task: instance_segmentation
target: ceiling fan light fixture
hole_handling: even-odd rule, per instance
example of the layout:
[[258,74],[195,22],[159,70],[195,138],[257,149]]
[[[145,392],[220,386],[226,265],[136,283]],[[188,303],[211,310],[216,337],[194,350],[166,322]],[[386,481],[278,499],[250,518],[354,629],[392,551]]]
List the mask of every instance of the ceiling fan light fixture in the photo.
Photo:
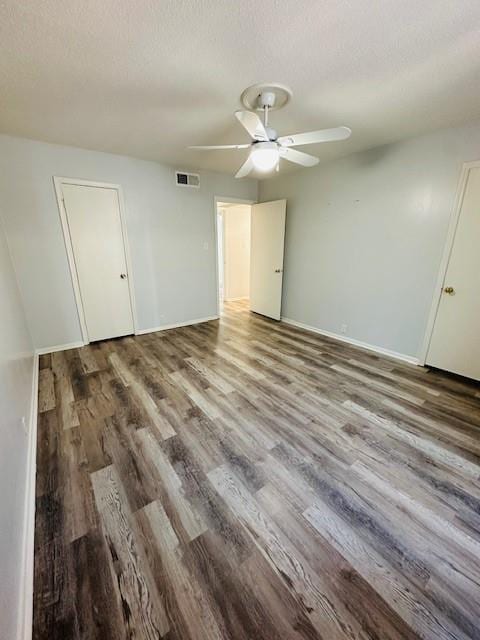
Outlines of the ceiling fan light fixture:
[[253,147],[250,156],[252,162],[255,168],[256,169],[261,172],[267,172],[273,170],[278,165],[279,159],[279,154],[278,145],[274,142],[257,142]]

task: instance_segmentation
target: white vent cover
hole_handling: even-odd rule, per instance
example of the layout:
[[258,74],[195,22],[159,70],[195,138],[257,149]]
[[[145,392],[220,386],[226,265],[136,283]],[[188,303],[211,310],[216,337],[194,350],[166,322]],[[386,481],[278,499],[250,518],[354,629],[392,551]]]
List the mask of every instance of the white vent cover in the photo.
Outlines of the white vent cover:
[[177,186],[199,188],[200,186],[200,178],[199,174],[195,174],[176,171],[176,182]]

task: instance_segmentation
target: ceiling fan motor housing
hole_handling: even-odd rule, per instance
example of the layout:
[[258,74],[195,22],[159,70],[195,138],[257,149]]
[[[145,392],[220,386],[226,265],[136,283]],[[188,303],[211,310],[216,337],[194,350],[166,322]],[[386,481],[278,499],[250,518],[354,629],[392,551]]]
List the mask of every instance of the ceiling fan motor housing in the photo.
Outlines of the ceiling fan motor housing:
[[267,126],[268,127],[265,127],[267,133],[270,141],[276,141],[278,136],[276,130],[271,127]]

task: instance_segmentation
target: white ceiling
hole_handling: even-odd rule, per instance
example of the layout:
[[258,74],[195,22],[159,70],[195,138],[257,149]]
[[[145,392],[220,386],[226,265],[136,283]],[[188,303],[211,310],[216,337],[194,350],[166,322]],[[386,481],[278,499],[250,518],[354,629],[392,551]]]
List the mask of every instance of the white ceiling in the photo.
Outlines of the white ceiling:
[[350,141],[311,146],[307,149],[325,159],[480,117],[480,0],[228,0],[3,0],[0,4],[0,132],[160,161],[182,168],[198,167],[232,172],[244,162],[246,151],[193,152],[186,145],[239,142],[249,140],[233,115],[244,87],[263,81],[286,83],[293,90],[293,99],[283,111],[272,113],[271,122],[281,135],[344,124],[354,129]]

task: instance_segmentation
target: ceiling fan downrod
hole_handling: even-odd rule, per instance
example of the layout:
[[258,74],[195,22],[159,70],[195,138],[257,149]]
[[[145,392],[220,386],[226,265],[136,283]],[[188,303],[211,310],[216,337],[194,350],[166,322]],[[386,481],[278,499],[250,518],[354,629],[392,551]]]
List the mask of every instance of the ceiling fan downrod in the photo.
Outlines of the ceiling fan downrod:
[[263,111],[264,117],[264,124],[265,128],[268,127],[268,122],[269,110],[275,106],[276,97],[274,92],[268,91],[264,91],[259,94],[257,99],[259,106]]

